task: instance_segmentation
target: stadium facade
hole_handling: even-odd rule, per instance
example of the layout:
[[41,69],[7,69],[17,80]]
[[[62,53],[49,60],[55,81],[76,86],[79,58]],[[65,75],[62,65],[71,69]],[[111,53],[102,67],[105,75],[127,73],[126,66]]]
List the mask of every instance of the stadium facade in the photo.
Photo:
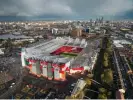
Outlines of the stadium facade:
[[95,52],[95,50],[89,48],[89,44],[85,39],[81,39],[77,38],[75,39],[68,37],[63,38],[57,37],[56,39],[48,40],[42,43],[36,44],[35,46],[27,48],[23,48],[21,54],[21,58],[22,66],[30,69],[30,73],[34,74],[40,77],[41,76],[48,78],[50,80],[54,79],[55,80],[59,80],[63,81],[66,80],[66,73],[73,74],[71,73],[82,72],[85,70],[89,70],[93,69],[97,56],[97,52]]

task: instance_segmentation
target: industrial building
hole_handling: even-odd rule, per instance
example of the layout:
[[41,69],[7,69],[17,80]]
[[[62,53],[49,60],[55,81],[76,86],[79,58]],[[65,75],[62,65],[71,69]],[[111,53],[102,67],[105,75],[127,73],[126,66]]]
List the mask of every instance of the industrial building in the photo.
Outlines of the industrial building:
[[55,39],[49,40],[32,47],[22,49],[21,56],[22,66],[25,67],[29,68],[31,73],[36,75],[45,77],[49,79],[50,80],[54,79],[55,80],[66,80],[66,73],[69,73],[82,72],[85,70],[89,70],[93,69],[97,56],[97,52],[94,51],[96,50],[91,49],[91,48],[85,39],[81,39],[77,38],[75,39],[68,37],[62,38],[58,37]]

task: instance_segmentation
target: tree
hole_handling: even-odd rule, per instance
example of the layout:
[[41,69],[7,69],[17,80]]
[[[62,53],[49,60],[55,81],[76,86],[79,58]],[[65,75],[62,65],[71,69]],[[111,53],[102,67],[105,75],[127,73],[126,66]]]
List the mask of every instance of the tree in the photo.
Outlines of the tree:
[[104,73],[101,74],[101,79],[104,80]]
[[102,93],[106,93],[108,91],[104,88],[99,88],[99,92]]
[[111,85],[113,82],[113,74],[111,69],[107,69],[109,70],[105,70],[101,75],[102,82],[107,83],[105,84]]
[[92,74],[88,74],[87,77],[91,79],[92,79],[94,75]]
[[108,49],[111,45],[111,42],[109,40],[107,43],[107,47]]
[[0,38],[0,43],[5,40],[1,39]]
[[75,99],[83,99],[84,95],[85,97],[85,92],[83,91],[81,91]]
[[5,43],[4,45],[6,49],[7,48],[10,47],[12,45],[11,40],[12,39],[8,38]]
[[105,52],[104,55],[104,59],[103,63],[104,67],[108,67],[109,63],[108,65],[108,60],[109,56],[107,52]]
[[108,67],[108,60],[105,60],[103,64],[105,66],[103,67]]
[[104,61],[108,61],[108,57],[106,56],[104,56]]
[[74,99],[74,97],[70,96],[66,96],[65,100],[66,99]]
[[22,46],[26,46],[31,42],[28,41],[23,41]]
[[108,56],[109,56],[107,52],[105,52],[104,55],[104,60],[107,61],[108,60]]
[[110,39],[107,39],[107,46],[106,51],[110,54],[112,52],[111,41]]
[[108,53],[106,51],[104,54],[105,57],[108,57]]
[[106,94],[99,93],[101,94],[98,95],[98,99],[107,99],[107,98]]
[[109,46],[107,49],[106,47],[106,53],[107,51],[110,55],[112,51],[112,50],[111,46],[110,48]]
[[83,99],[84,95],[85,95],[83,90],[79,90],[75,95],[72,95],[68,98],[73,99]]
[[39,41],[39,37],[38,36],[35,40],[35,42],[38,42]]
[[112,94],[111,90],[110,92],[109,90],[107,93],[108,98],[110,98]]
[[28,41],[24,41],[23,44],[25,45],[31,43]]
[[13,44],[12,43],[11,39],[9,37],[4,44],[3,46],[6,48],[5,51],[6,53],[7,51],[7,53],[12,51]]
[[85,78],[85,81],[88,86],[91,86],[91,80],[89,78]]

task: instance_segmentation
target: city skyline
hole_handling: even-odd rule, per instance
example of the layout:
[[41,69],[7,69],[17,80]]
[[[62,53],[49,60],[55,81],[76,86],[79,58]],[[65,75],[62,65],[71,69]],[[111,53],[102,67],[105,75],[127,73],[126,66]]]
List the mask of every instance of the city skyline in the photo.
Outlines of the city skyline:
[[131,0],[108,0],[67,0],[18,0],[1,0],[0,3],[0,20],[14,20],[12,19],[19,20],[50,20],[71,19],[69,20],[77,19],[86,20],[91,19],[95,19],[102,16],[106,19],[110,20],[114,20],[121,19],[121,20],[126,19],[132,19],[133,15],[132,8],[133,10],[133,1]]

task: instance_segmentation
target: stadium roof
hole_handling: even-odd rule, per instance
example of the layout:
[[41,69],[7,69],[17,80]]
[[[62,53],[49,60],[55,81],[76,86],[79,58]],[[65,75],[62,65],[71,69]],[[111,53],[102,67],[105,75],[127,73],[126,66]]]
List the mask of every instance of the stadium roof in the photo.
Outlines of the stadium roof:
[[65,45],[75,47],[85,48],[87,45],[87,41],[86,43],[85,39],[79,40],[81,39],[75,38],[77,39],[73,39],[69,37],[64,38],[56,37],[58,38],[54,39],[38,44],[36,44],[36,45],[32,47],[26,48],[24,50],[26,54],[25,55],[26,58],[38,59],[39,60],[52,61],[60,63],[65,63],[71,60],[73,58],[67,57],[66,57],[59,55],[51,55],[51,52],[53,52],[59,48],[63,46],[67,46]]

